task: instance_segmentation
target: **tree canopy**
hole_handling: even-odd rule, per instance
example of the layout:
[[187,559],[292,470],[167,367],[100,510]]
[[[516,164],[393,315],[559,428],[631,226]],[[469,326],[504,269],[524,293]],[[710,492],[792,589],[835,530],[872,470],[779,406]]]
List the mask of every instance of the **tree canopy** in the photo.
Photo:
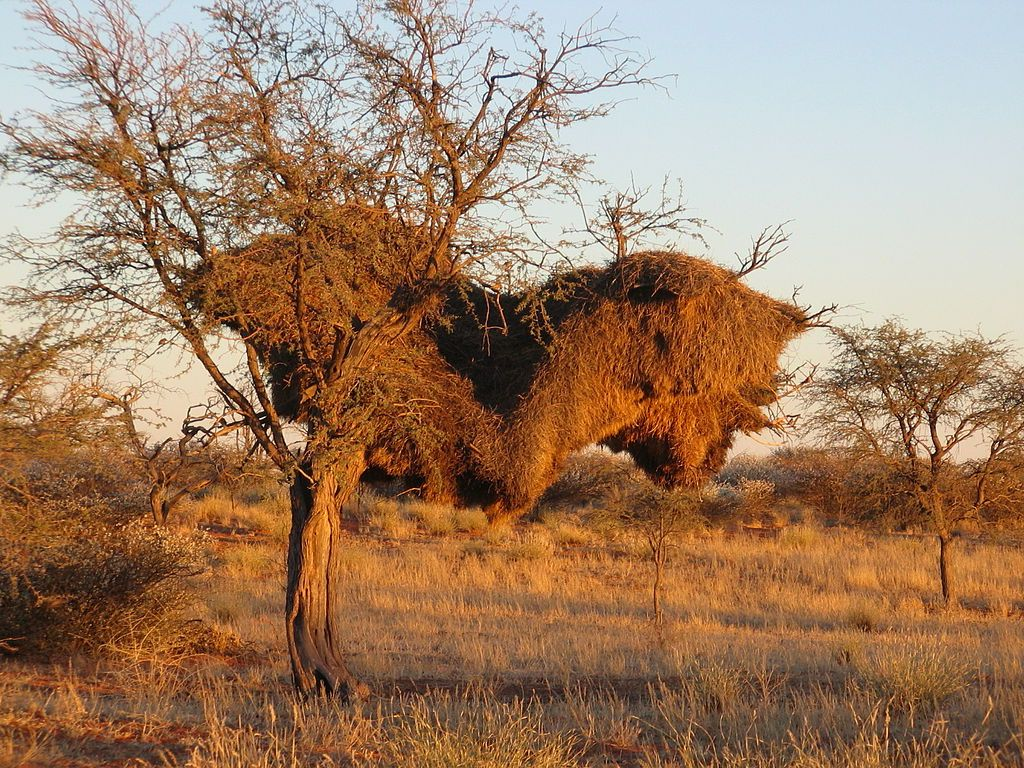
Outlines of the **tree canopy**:
[[929,527],[940,537],[942,590],[947,602],[956,599],[947,557],[954,528],[968,521],[981,522],[998,513],[1005,494],[1020,494],[1016,484],[1024,464],[1024,368],[1005,341],[972,334],[930,334],[890,320],[877,327],[836,328],[833,335],[834,358],[808,390],[812,410],[807,423],[823,443],[846,447],[855,455],[885,469],[878,480],[889,505],[902,504],[910,513],[910,522]]

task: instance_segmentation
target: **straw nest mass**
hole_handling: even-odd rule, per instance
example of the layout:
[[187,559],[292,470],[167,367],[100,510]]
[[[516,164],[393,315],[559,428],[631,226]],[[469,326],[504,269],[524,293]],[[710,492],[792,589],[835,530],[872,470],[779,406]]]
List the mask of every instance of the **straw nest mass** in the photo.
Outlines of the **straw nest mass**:
[[[779,358],[787,343],[807,327],[807,315],[798,307],[750,289],[737,273],[679,251],[640,252],[607,264],[563,272],[520,294],[497,293],[465,279],[448,285],[436,308],[413,330],[385,348],[350,383],[334,414],[338,434],[362,446],[366,464],[365,479],[399,479],[431,501],[483,506],[492,517],[515,516],[529,509],[557,476],[570,454],[594,443],[628,453],[653,480],[670,487],[698,485],[722,465],[737,432],[755,432],[769,425],[764,407],[776,401]],[[299,362],[293,284],[284,265],[294,262],[295,244],[286,237],[269,237],[223,258],[204,285],[207,308],[214,320],[253,337],[274,388],[275,403],[283,418],[307,419],[302,396],[312,376]],[[307,343],[327,359],[339,336],[387,303],[408,273],[409,243],[385,226],[366,226],[362,216],[358,227],[343,221],[304,247]]]

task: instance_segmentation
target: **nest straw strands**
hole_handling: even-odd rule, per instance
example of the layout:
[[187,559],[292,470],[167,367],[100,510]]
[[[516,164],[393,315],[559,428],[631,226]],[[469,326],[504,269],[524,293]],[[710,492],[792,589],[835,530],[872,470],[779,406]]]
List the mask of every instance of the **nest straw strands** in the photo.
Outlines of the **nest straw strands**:
[[[775,401],[779,357],[787,343],[807,326],[803,310],[750,289],[733,272],[699,258],[665,251],[638,253],[604,266],[570,270],[523,294],[497,294],[466,280],[454,285],[426,322],[386,349],[352,381],[338,414],[339,425],[365,448],[368,479],[402,478],[408,487],[418,487],[427,499],[461,505],[482,505],[491,517],[516,516],[529,509],[556,477],[570,453],[597,442],[628,454],[654,479],[665,486],[696,485],[721,466],[737,431],[754,432],[769,425],[763,407]],[[284,417],[302,421],[307,372],[298,367],[295,336],[267,329],[285,326],[295,298],[279,278],[281,241],[273,238],[243,252],[246,270],[223,271],[212,293],[217,320],[264,341],[259,345],[273,384],[276,404]],[[337,315],[363,316],[387,302],[403,277],[388,266],[407,245],[377,227],[324,249],[328,255],[305,268],[319,273],[309,302],[311,343],[323,351],[323,360],[337,340]],[[383,264],[362,286],[355,277],[368,274],[345,265],[354,249]],[[224,309],[243,304],[230,299],[233,290],[255,295],[262,299],[245,314]]]

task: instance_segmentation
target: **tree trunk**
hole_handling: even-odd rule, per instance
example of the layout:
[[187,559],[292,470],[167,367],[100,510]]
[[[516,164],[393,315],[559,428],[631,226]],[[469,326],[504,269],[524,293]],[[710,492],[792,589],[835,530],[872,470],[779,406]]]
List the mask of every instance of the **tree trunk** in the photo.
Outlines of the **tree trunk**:
[[939,536],[939,566],[942,595],[946,608],[956,607],[957,597],[952,571],[954,566],[954,545],[955,541],[949,533],[941,532]]
[[318,693],[335,696],[345,701],[361,696],[363,688],[348,671],[344,662],[342,631],[345,625],[336,614],[333,596],[339,580],[338,553],[344,542],[342,507],[356,487],[365,464],[362,451],[351,453],[340,460],[306,462],[301,473],[297,473],[291,487],[292,524],[289,542],[286,601],[286,627],[294,684],[302,695]]
[[165,496],[165,490],[160,486],[155,485],[150,488],[149,498],[153,520],[155,524],[162,525],[166,525],[169,512],[169,508],[166,503]]
[[663,623],[663,613],[661,603],[661,595],[664,564],[665,559],[664,554],[663,544],[659,544],[655,549],[654,554],[654,576],[652,588],[654,619],[654,623],[660,627]]

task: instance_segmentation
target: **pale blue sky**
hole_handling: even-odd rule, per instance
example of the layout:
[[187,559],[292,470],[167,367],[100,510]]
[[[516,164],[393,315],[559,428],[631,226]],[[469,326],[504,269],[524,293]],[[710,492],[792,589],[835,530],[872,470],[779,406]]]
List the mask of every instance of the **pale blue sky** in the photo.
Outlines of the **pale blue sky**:
[[[596,156],[596,171],[615,184],[658,184],[665,174],[683,179],[692,210],[722,233],[710,233],[711,257],[728,263],[763,226],[792,219],[790,252],[752,279],[755,285],[784,297],[798,283],[808,304],[840,303],[843,319],[873,323],[897,314],[910,325],[943,330],[979,330],[987,335],[1008,334],[1017,345],[1024,340],[1024,2],[731,2],[606,2],[602,17],[618,16],[617,25],[655,58],[654,71],[679,75],[668,93],[641,92],[606,121],[575,131],[573,141]],[[15,48],[26,40],[16,1],[0,0],[0,62],[17,65],[25,55]],[[525,2],[538,8],[554,31],[602,8],[586,0],[540,4]],[[0,231],[39,220],[39,214],[18,208],[24,194],[7,184],[0,188]],[[0,111],[6,116],[33,96],[18,73],[4,73]],[[190,4],[172,0],[172,15],[188,16]],[[146,0],[144,10],[161,7]]]

